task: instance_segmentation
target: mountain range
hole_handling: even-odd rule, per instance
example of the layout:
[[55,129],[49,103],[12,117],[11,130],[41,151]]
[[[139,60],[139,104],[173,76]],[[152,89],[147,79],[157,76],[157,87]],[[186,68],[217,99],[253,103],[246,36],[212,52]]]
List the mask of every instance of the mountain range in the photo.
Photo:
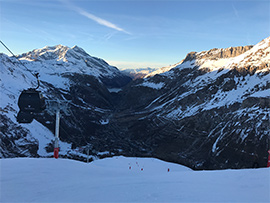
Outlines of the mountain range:
[[[22,63],[29,69],[40,74],[41,85],[40,89],[47,100],[57,100],[68,103],[68,113],[61,113],[60,144],[60,156],[86,161],[87,147],[91,147],[90,155],[92,159],[116,155],[154,157],[168,161],[182,164],[194,169],[250,168],[256,166],[266,167],[269,145],[270,125],[269,121],[270,95],[270,36],[253,46],[243,46],[188,53],[186,57],[178,63],[155,71],[139,79],[133,80],[119,71],[116,67],[111,66],[103,60],[89,55],[83,49],[76,46],[71,48],[60,45],[39,49],[17,56]],[[0,53],[1,75],[1,133],[0,154],[1,158],[26,156],[31,157],[51,157],[53,152],[54,113],[48,109],[36,118],[32,124],[17,124],[15,116],[18,111],[17,100],[21,91],[36,84],[35,78],[14,58]],[[122,89],[117,92],[110,90],[114,88]]]

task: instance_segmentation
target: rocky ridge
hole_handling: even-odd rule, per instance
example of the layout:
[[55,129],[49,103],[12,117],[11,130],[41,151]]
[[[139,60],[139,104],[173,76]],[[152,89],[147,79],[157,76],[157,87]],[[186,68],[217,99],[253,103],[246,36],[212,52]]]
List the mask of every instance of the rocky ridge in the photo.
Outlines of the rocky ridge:
[[146,75],[145,78],[150,77],[151,77],[157,74],[161,74],[169,71],[177,66],[178,66],[184,62],[188,61],[204,59],[212,60],[216,60],[218,59],[235,57],[242,54],[247,51],[253,47],[253,45],[248,45],[250,46],[243,46],[224,48],[219,48],[221,49],[215,48],[207,51],[197,52],[192,52],[188,53],[186,57],[178,63],[175,64],[170,66],[164,67],[161,68]]
[[218,59],[235,57],[240,55],[251,49],[253,46],[254,45],[250,45],[248,46],[243,46],[224,48],[219,48],[221,49],[215,48],[207,51],[197,52],[192,52],[188,53],[184,61],[188,61],[195,60],[203,59],[208,58],[206,59],[213,60]]

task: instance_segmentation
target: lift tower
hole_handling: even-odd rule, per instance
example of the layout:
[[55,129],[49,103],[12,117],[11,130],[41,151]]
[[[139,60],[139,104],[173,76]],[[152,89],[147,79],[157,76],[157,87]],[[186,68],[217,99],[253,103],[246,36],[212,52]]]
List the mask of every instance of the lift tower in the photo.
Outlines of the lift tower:
[[70,115],[69,111],[68,106],[70,102],[71,101],[63,100],[47,100],[46,103],[48,107],[47,110],[51,113],[56,115],[55,122],[55,132],[54,149],[54,158],[58,159],[59,155],[59,138],[60,120],[61,116],[60,112],[62,112],[66,115]]

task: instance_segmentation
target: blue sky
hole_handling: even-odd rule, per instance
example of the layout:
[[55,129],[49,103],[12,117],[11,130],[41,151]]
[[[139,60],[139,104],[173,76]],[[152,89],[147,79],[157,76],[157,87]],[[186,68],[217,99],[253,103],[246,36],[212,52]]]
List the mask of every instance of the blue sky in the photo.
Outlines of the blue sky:
[[[212,48],[224,48],[232,46],[255,44],[270,35],[270,0],[264,0],[184,0],[0,0],[0,39],[17,55],[38,48],[60,44],[71,47],[77,45],[93,56],[99,57],[120,68],[127,68],[160,67],[174,64],[182,60],[188,52],[208,50]],[[0,52],[8,53],[1,45]]]

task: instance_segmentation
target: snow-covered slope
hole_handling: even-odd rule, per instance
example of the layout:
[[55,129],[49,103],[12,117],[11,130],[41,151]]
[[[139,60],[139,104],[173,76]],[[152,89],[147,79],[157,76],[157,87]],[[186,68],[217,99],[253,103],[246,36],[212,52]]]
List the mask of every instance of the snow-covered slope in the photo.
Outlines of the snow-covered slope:
[[164,162],[150,158],[143,159],[137,158],[114,157],[106,159],[95,161],[89,164],[69,160],[39,159],[29,159],[25,158],[17,159],[1,159],[0,162],[1,169],[0,174],[0,201],[3,202],[269,202],[269,169],[230,170],[201,172],[196,172],[182,166]]
[[81,48],[77,46],[70,48],[66,46],[61,45],[57,45],[51,47],[47,46],[43,48],[34,50],[24,54],[20,55],[18,58],[26,63],[25,60],[33,63],[27,63],[27,67],[34,70],[42,75],[42,73],[53,74],[72,73],[82,73],[92,75],[97,77],[101,77],[103,75],[110,77],[112,77],[119,72],[115,67],[111,66],[101,59],[93,57],[88,54]]

